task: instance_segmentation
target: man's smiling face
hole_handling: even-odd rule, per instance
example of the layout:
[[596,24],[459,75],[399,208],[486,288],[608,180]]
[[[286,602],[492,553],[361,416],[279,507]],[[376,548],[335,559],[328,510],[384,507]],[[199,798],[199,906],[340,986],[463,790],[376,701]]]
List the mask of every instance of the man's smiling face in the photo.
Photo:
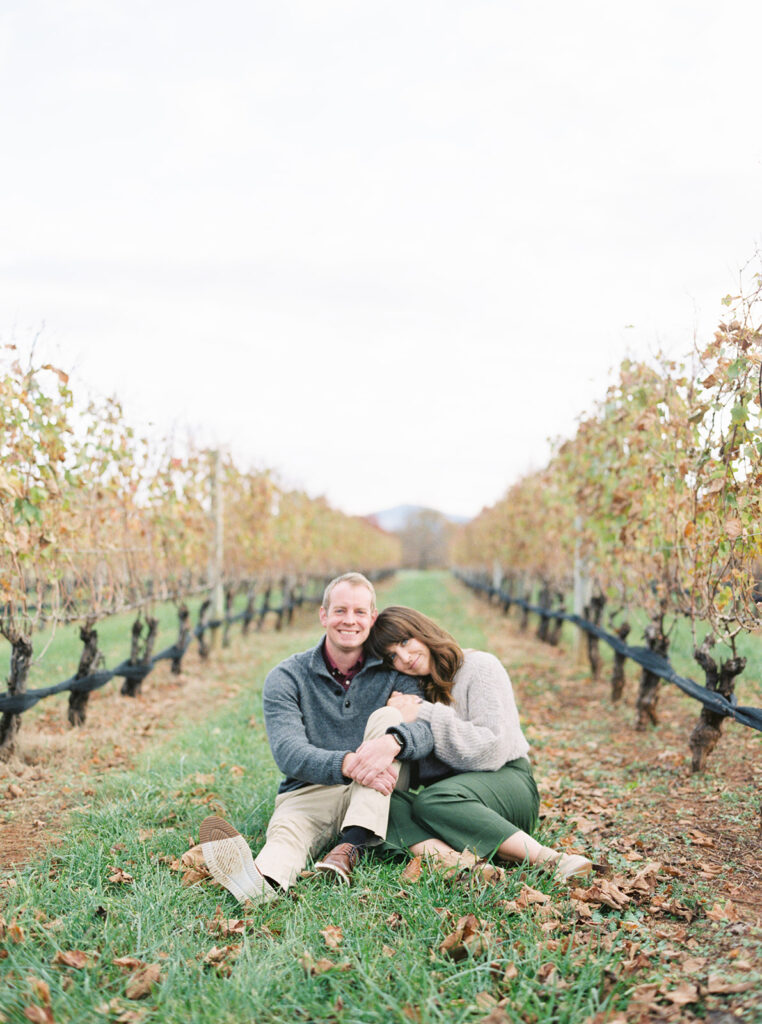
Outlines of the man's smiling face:
[[369,634],[370,629],[377,616],[377,611],[372,608],[372,597],[370,591],[364,586],[344,581],[336,585],[331,593],[328,608],[320,607],[320,621],[326,632],[327,649],[347,654],[354,651],[359,656],[363,645]]

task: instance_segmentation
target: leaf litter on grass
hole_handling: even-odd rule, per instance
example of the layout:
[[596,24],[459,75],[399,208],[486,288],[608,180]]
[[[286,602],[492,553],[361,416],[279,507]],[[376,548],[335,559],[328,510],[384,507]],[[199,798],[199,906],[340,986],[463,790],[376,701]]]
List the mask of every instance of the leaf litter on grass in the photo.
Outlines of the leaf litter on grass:
[[[491,647],[509,670],[530,743],[540,794],[543,835],[557,837],[557,845],[593,856],[597,872],[589,886],[571,887],[570,897],[578,922],[600,922],[607,908],[619,910],[641,943],[623,963],[627,968],[644,969],[647,961],[664,975],[663,981],[636,986],[623,1020],[693,1020],[706,1013],[739,1012],[749,1020],[762,1020],[761,999],[747,998],[747,993],[762,994],[762,877],[757,869],[761,836],[752,815],[746,814],[747,825],[719,814],[722,800],[736,791],[753,800],[759,784],[759,735],[730,722],[702,777],[691,776],[688,737],[698,715],[697,705],[664,684],[660,700],[661,725],[645,735],[633,729],[634,712],[625,704],[612,705],[607,680],[592,681],[568,649],[545,646],[495,609],[472,597],[470,607],[488,632]],[[738,976],[738,960],[754,978]],[[629,700],[637,686],[633,672],[629,684]]]
[[[589,737],[589,695],[560,671],[565,655],[550,656],[538,645],[528,662],[537,679],[522,692],[521,670],[509,661],[522,715],[532,739],[543,801],[543,834],[567,850],[594,851],[597,870],[593,878],[563,886],[535,870],[517,867],[491,883],[471,871],[433,872],[425,865],[411,869],[415,877],[385,876],[368,867],[367,888],[336,892],[307,879],[297,886],[297,898],[265,911],[245,909],[243,919],[212,911],[220,896],[204,878],[192,838],[184,854],[177,849],[178,832],[188,830],[187,803],[216,799],[215,785],[232,800],[221,779],[240,777],[217,764],[207,790],[191,773],[173,800],[172,828],[163,833],[158,813],[149,824],[156,834],[137,839],[146,849],[145,864],[177,861],[176,874],[163,871],[166,886],[176,877],[180,949],[190,935],[202,986],[224,985],[224,1006],[228,1005],[265,955],[268,964],[266,980],[283,1004],[282,1016],[271,1003],[259,1004],[259,1020],[314,1019],[361,1019],[357,980],[369,978],[400,999],[385,1019],[435,1020],[488,1018],[534,1024],[549,1018],[584,1024],[596,1020],[595,1003],[601,1008],[599,1021],[689,1021],[715,1007],[745,1007],[751,991],[737,988],[754,977],[747,930],[725,935],[728,929],[747,928],[746,905],[738,907],[725,887],[726,872],[715,872],[728,843],[697,816],[686,816],[679,843],[651,842],[666,831],[661,805],[647,803],[644,770],[631,771],[632,764],[653,764],[655,777],[676,790],[675,736],[669,732],[669,757],[647,759],[642,735],[632,747],[617,738],[611,746],[600,722]],[[102,860],[104,883],[106,865],[123,866],[139,883],[111,883],[107,912],[116,923],[122,903],[128,913],[149,877],[115,854]],[[35,922],[26,906],[29,889],[14,902],[13,927],[36,947],[50,922]],[[60,974],[50,1001],[60,1000],[64,982],[94,969],[57,965],[44,975],[50,983]],[[569,1016],[575,991],[585,984],[597,990],[584,1013]],[[133,959],[160,967],[155,945],[145,943]],[[136,967],[122,981],[114,1002],[120,1013],[134,1012],[123,992]],[[415,987],[397,991],[404,976],[397,964],[422,973]],[[64,887],[72,883],[69,858],[51,864]],[[330,926],[342,932],[340,948],[332,950],[320,933]],[[465,956],[455,960],[439,948],[452,935]],[[692,867],[697,878],[711,888],[711,901],[690,887]],[[604,724],[623,730],[624,714],[618,709]],[[149,1011],[162,984],[157,984],[140,1000]],[[697,925],[710,927],[720,946],[710,947]],[[679,783],[694,800],[702,795],[688,779]],[[92,943],[102,969],[109,949]],[[554,684],[551,696],[539,690],[543,676]],[[189,871],[200,871],[188,888],[180,880]],[[69,942],[71,948],[91,949],[90,939]],[[288,956],[300,976],[289,975]],[[6,949],[15,948],[6,926]],[[49,905],[53,922],[62,912]],[[194,898],[206,908],[193,912]],[[532,707],[533,686],[541,695]],[[489,613],[479,620],[491,629]],[[216,933],[207,927],[217,917]]]

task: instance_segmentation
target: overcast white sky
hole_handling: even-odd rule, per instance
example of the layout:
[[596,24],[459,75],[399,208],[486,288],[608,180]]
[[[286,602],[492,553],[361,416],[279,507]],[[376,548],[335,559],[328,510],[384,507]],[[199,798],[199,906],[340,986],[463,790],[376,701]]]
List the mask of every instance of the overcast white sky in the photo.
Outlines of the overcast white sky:
[[194,428],[202,442],[230,445],[241,464],[275,466],[287,481],[359,514],[409,502],[469,516],[498,499],[513,479],[547,459],[547,436],[572,433],[576,417],[605,391],[608,372],[626,354],[688,350],[694,331],[709,334],[762,235],[762,143],[759,84],[762,5],[755,0],[575,0],[269,0],[0,0],[0,340],[26,347],[41,328],[43,349],[87,387],[121,396],[132,422]]

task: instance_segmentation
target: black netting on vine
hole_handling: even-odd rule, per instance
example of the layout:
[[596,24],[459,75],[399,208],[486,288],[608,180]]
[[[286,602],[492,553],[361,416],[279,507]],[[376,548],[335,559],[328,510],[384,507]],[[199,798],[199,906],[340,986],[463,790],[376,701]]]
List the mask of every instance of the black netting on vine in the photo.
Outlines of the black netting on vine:
[[100,688],[116,677],[128,679],[140,682],[151,672],[155,664],[163,660],[173,660],[182,658],[190,642],[190,637],[184,647],[176,643],[154,656],[146,663],[132,665],[125,661],[111,670],[99,670],[80,678],[73,677],[60,683],[14,695],[0,695],[0,713],[23,713],[43,698],[66,691],[80,693],[89,692]]
[[751,707],[738,706],[735,694],[729,700],[719,693],[712,691],[690,679],[677,674],[668,660],[641,646],[630,646],[617,636],[608,633],[599,626],[576,614],[544,608],[508,594],[501,590],[479,581],[472,580],[460,573],[456,573],[457,578],[471,589],[491,597],[497,597],[507,605],[514,605],[550,619],[559,619],[571,622],[611,646],[615,651],[640,665],[652,674],[672,683],[688,695],[702,703],[712,711],[725,717],[731,717],[749,727],[762,731],[762,709]]

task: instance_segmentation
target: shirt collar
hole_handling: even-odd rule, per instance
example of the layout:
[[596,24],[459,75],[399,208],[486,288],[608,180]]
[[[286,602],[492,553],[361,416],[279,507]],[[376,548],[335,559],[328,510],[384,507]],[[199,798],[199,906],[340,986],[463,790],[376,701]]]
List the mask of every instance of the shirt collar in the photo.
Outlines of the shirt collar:
[[328,652],[324,638],[322,645],[322,655],[327,668],[332,677],[341,680],[350,680],[359,673],[364,666],[365,662],[364,652],[361,653],[357,661],[345,672],[338,667]]

